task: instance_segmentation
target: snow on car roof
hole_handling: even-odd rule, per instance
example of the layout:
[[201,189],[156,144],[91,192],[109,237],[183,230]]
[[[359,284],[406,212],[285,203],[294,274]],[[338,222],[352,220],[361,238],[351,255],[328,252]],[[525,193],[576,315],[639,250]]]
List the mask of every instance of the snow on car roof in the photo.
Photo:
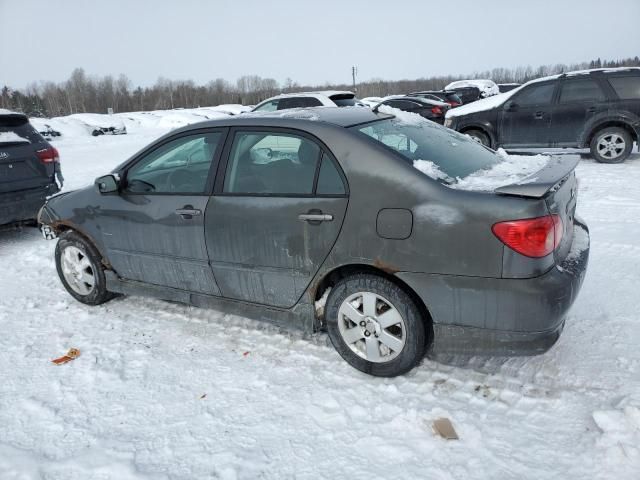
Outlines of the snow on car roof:
[[479,89],[482,94],[486,97],[498,94],[499,90],[495,82],[491,80],[485,79],[471,79],[469,80],[465,80],[455,81],[445,86],[444,90],[449,90],[458,88],[471,87],[475,87]]
[[0,115],[24,115],[24,114],[19,112],[13,111],[6,109],[0,108]]

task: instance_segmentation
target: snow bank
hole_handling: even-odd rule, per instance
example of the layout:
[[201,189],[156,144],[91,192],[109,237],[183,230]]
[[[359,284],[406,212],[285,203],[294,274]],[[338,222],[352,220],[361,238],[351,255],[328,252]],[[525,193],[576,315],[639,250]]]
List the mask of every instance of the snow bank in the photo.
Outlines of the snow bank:
[[449,84],[445,86],[444,90],[450,90],[458,88],[472,87],[479,88],[481,97],[486,98],[495,95],[499,94],[499,88],[496,83],[491,80],[485,79],[474,79],[472,80],[466,80],[456,81]]
[[20,136],[12,131],[7,132],[0,132],[0,143],[31,143],[28,139]]
[[[544,155],[527,156],[509,155],[502,148],[496,152],[503,160],[496,164],[491,168],[486,170],[480,170],[464,178],[457,178],[456,181],[448,185],[451,188],[472,191],[492,191],[499,187],[522,181],[544,167],[550,158]],[[536,180],[533,177],[531,181]]]

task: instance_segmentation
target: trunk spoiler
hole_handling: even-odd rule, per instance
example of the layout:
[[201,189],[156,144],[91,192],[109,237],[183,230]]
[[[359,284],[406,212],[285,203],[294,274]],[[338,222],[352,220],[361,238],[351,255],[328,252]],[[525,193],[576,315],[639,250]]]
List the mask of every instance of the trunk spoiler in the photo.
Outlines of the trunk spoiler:
[[566,177],[573,172],[579,162],[579,158],[564,158],[556,156],[551,158],[545,167],[521,181],[495,189],[495,194],[504,195],[519,196],[529,198],[542,198],[557,185],[563,182]]

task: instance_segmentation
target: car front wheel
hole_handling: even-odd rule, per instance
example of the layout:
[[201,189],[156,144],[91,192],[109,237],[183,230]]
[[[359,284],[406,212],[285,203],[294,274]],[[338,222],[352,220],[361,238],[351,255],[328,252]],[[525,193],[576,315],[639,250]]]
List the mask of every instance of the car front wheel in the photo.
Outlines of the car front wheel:
[[633,146],[633,140],[628,132],[622,128],[618,127],[609,127],[601,130],[594,135],[590,143],[590,151],[592,156],[600,163],[621,163],[629,156]]
[[115,296],[106,290],[106,281],[100,255],[95,247],[82,236],[74,232],[65,232],[60,238],[56,246],[55,255],[56,266],[59,277],[66,290],[77,300],[88,305],[100,305]]
[[425,325],[420,311],[415,303],[405,291],[394,283],[384,278],[370,274],[357,274],[342,279],[333,287],[327,301],[325,318],[330,339],[338,353],[351,365],[362,372],[377,376],[390,377],[402,374],[410,370],[420,362],[425,352]]

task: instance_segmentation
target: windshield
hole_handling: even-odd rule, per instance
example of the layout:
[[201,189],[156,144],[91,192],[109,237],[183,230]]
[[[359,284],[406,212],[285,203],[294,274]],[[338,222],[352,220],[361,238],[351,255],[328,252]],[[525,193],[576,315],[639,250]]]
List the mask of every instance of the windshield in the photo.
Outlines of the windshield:
[[[417,115],[399,111],[395,109],[389,109],[384,113],[392,113],[396,118],[385,119],[362,125],[350,127],[372,138],[399,153],[414,166],[429,176],[442,182],[450,184],[481,170],[487,170],[501,162],[501,158],[491,150],[484,147],[468,137],[453,130],[440,126]],[[382,106],[379,111],[384,111]]]

